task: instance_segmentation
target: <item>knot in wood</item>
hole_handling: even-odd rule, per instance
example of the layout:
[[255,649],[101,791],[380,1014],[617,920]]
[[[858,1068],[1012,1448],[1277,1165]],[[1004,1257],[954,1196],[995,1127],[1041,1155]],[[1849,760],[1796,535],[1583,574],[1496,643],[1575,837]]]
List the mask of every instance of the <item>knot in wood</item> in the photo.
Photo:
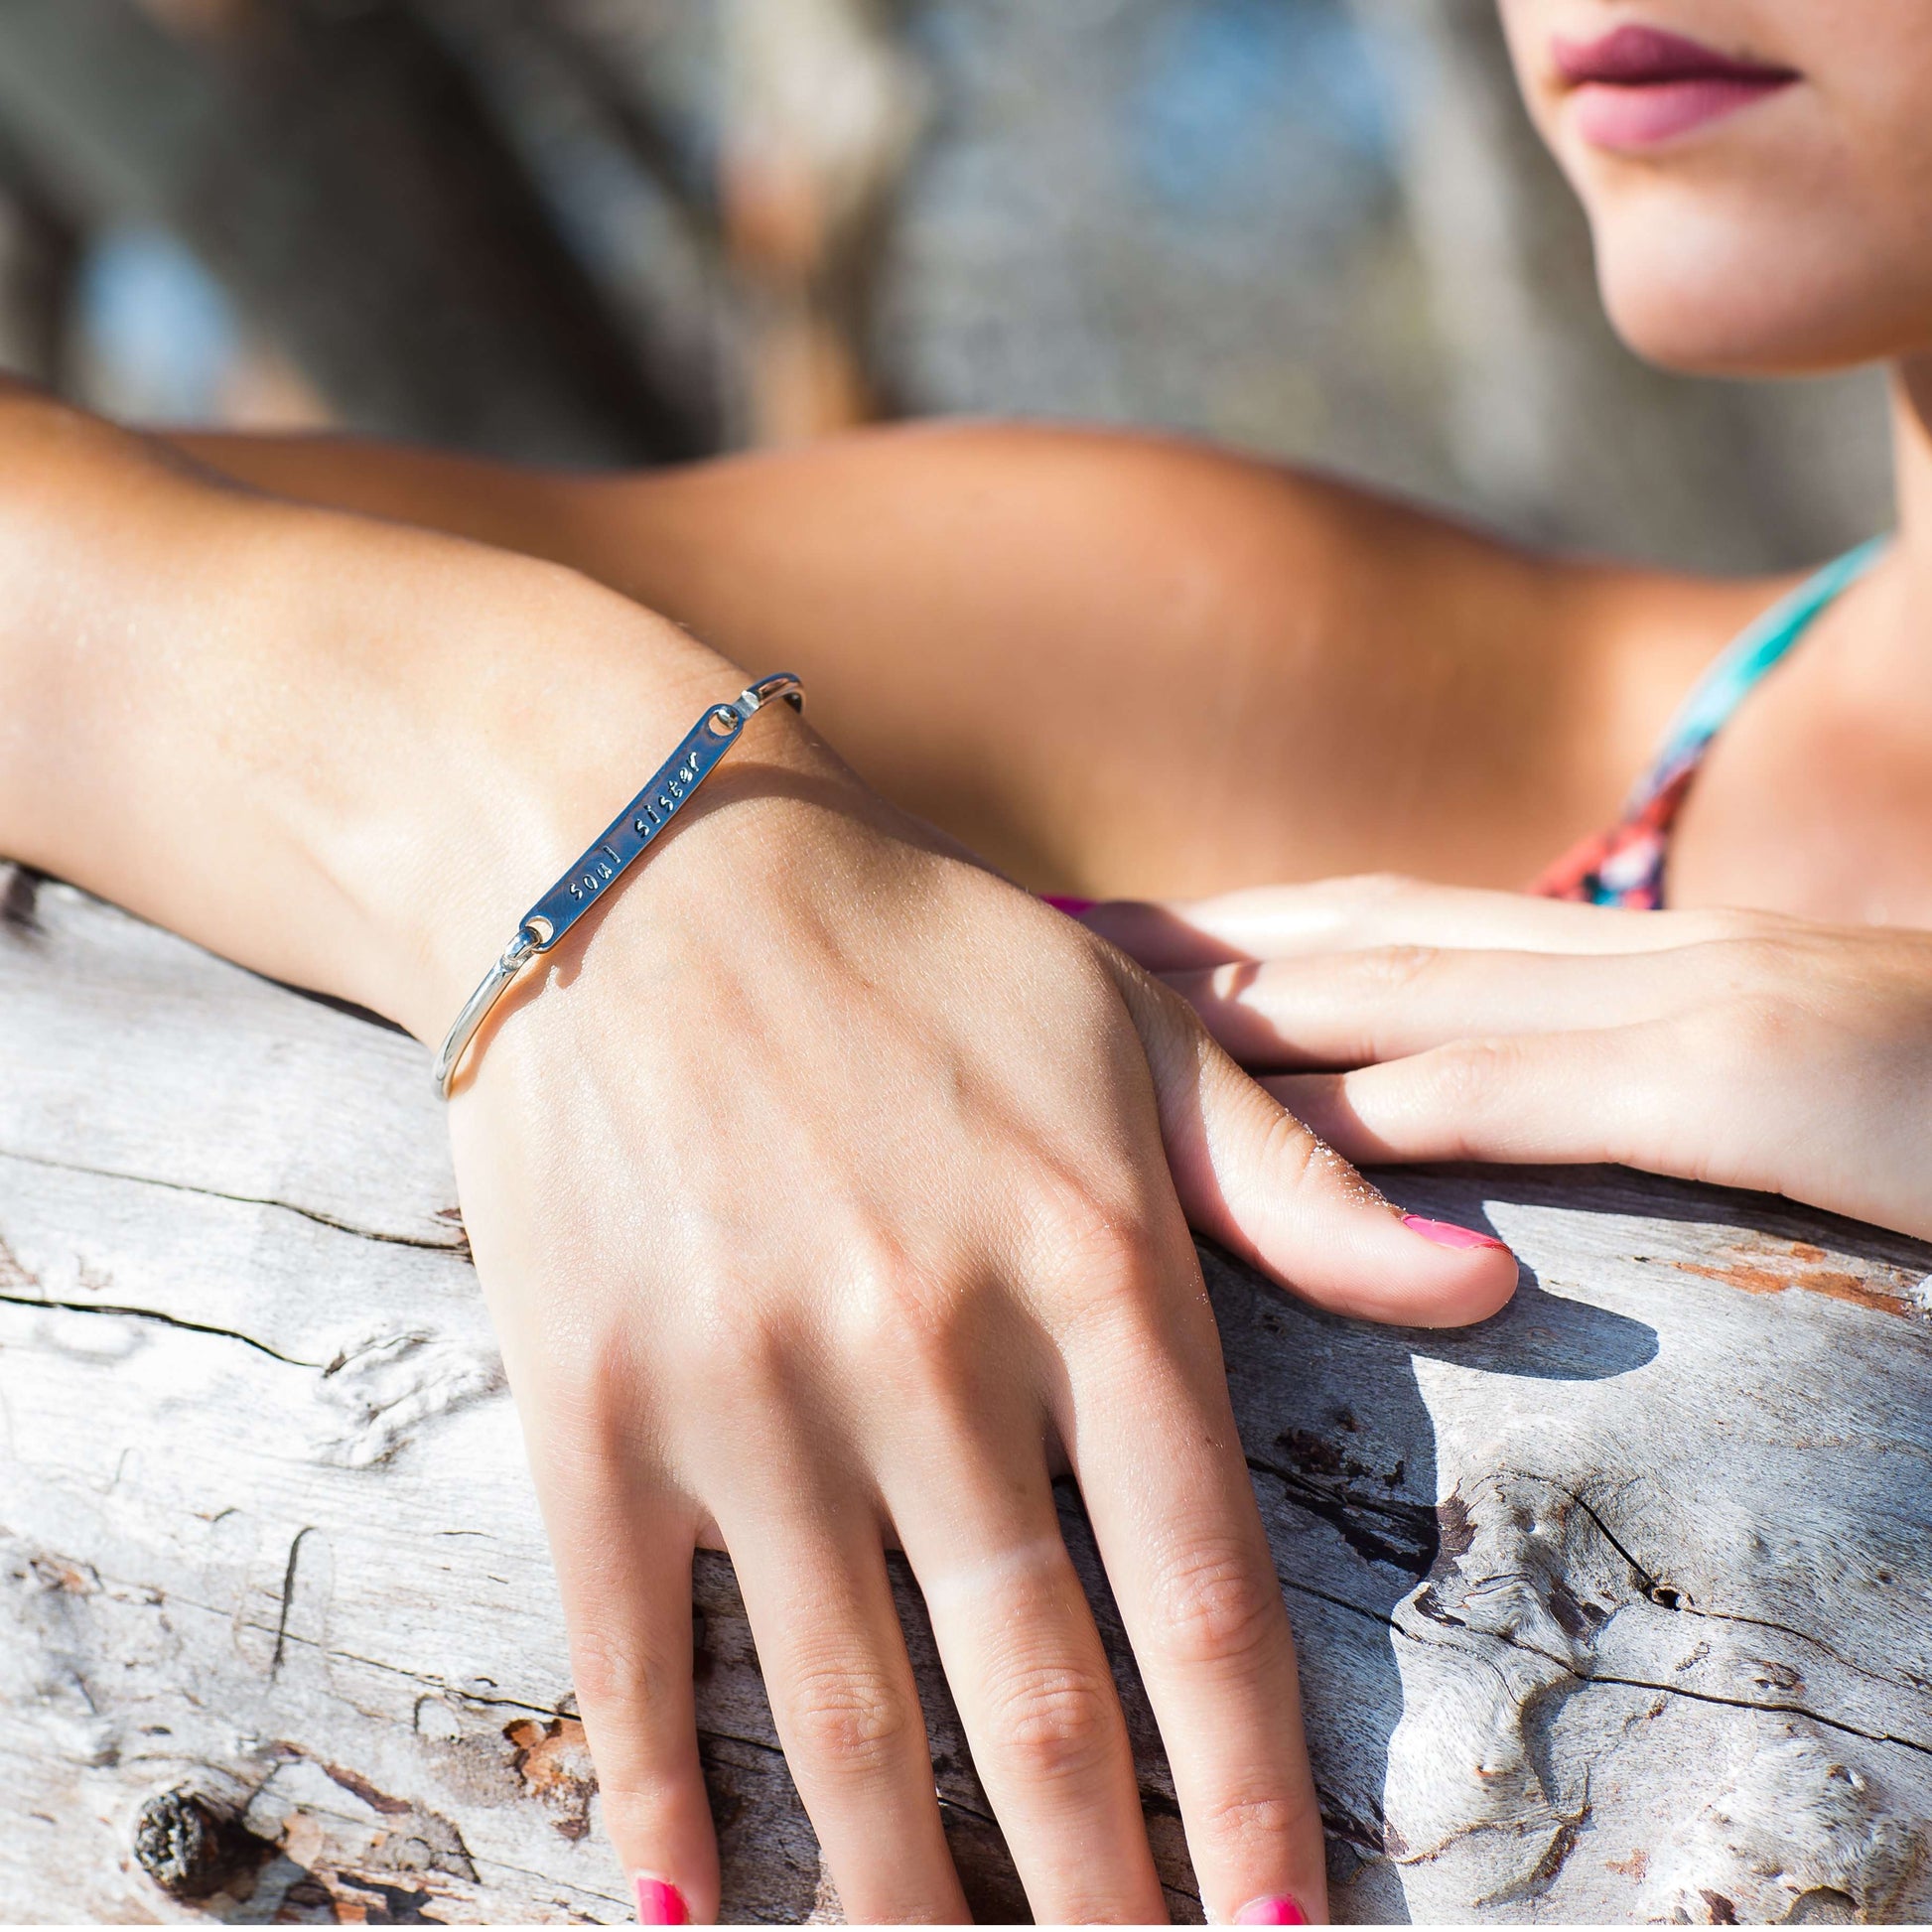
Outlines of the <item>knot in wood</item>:
[[253,1862],[250,1852],[264,1849],[237,1823],[218,1814],[202,1796],[179,1786],[151,1797],[142,1807],[135,1826],[133,1853],[138,1863],[167,1894],[180,1900],[207,1897]]

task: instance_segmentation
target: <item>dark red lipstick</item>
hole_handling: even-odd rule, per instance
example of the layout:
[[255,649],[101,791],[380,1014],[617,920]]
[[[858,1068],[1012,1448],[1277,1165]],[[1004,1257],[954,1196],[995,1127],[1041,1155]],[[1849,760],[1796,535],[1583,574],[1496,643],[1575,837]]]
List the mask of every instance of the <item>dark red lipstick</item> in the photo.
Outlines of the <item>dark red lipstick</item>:
[[1593,41],[1553,40],[1552,56],[1557,74],[1567,87],[1576,130],[1592,145],[1615,150],[1643,149],[1672,140],[1783,90],[1801,77],[1794,70],[1714,50],[1684,36],[1628,23]]

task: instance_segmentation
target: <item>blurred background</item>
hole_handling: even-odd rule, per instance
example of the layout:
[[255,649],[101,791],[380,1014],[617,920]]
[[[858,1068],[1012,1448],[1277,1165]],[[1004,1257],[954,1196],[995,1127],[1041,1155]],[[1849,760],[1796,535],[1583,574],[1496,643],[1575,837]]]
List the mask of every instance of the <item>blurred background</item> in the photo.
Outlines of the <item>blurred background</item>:
[[1715,570],[1795,566],[1867,534],[1889,516],[1881,393],[1873,375],[1777,386],[1694,382],[1649,371],[1617,346],[1597,313],[1583,222],[1517,105],[1490,0],[5,0],[0,6],[0,362],[132,421],[344,427],[543,462],[640,465],[807,437],[866,420],[968,410],[1163,426],[1344,472],[1533,538]]

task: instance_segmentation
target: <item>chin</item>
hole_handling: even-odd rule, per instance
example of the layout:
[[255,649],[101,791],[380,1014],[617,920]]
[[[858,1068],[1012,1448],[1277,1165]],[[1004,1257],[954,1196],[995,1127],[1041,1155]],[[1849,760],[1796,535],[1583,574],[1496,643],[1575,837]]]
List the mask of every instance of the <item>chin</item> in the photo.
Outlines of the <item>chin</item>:
[[1710,213],[1668,220],[1658,209],[1634,208],[1592,220],[1599,288],[1611,325],[1633,352],[1662,366],[1686,373],[1745,377],[1816,374],[1900,355],[1932,341],[1932,290],[1871,269],[1872,256],[1842,229],[1829,233],[1775,221],[1728,221]]

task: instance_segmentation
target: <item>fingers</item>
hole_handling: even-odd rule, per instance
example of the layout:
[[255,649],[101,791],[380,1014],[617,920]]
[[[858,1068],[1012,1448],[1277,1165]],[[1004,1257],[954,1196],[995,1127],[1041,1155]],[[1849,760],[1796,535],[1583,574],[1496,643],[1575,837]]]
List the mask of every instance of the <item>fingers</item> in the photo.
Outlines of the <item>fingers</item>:
[[771,1509],[719,1522],[732,1555],[787,1763],[830,1867],[848,1922],[964,1921],[968,1913],[940,1821],[924,1719],[891,1589],[877,1515],[869,1498],[836,1500],[807,1520]]
[[1154,972],[1188,971],[1226,962],[1405,945],[1590,953],[1650,951],[1738,933],[1764,921],[1757,915],[1719,911],[1668,913],[1605,908],[1519,894],[1433,885],[1377,875],[1245,891],[1203,900],[1102,902],[1082,914],[1082,922]]
[[1118,979],[1147,1049],[1170,1169],[1188,1223],[1306,1298],[1337,1312],[1418,1326],[1455,1325],[1483,1318],[1507,1302],[1516,1285],[1516,1261],[1499,1241],[1411,1223],[1273,1096],[1239,1069],[1176,997],[1123,965]]
[[1466,1040],[1347,1073],[1276,1075],[1263,1082],[1336,1147],[1362,1162],[1473,1161],[1573,1163],[1611,1162],[1704,1178],[1703,1134],[1699,1096],[1673,1090],[1673,1030],[1664,1025]]
[[[1165,1899],[1150,1854],[1129,1739],[1109,1662],[1061,1535],[1036,1432],[1031,1471],[970,1501],[959,1493],[973,1464],[962,1462],[949,1511],[908,1501],[895,1516],[926,1600],[937,1644],[984,1788],[1001,1825],[1037,1922],[1149,1922],[1167,1918]],[[974,1458],[984,1468],[990,1447],[982,1441]]]
[[1292,956],[1166,976],[1167,982],[1190,1004],[1214,1037],[1246,1067],[1348,1067],[1415,1054],[1455,1039],[1541,1031],[1595,1030],[1658,1018],[1680,1005],[1687,990],[1709,994],[1713,977],[1709,947],[1697,946],[1637,957],[1471,951],[1403,945],[1325,956]]
[[589,1745],[597,1766],[604,1822],[631,1883],[640,1918],[646,1923],[711,1922],[719,1910],[719,1866],[712,1819],[698,1752],[693,1697],[692,1561],[697,1529],[693,1511],[667,1492],[625,1479],[616,1456],[561,1456],[553,1452],[534,1456],[568,1623],[575,1688]]
[[1202,1296],[1185,1304],[1200,1328],[1178,1362],[1173,1349],[1122,1324],[1113,1348],[1090,1349],[1076,1365],[1067,1437],[1087,1508],[1170,1760],[1193,1863],[1210,1922],[1231,1922],[1287,1895],[1309,1921],[1325,1918],[1323,1844],[1317,1803],[1304,1745],[1291,1632],[1226,1392],[1219,1351]]
[[[1129,1739],[1107,1654],[1062,1538],[1047,1471],[1048,1419],[1041,1390],[1062,1372],[1045,1334],[1064,1324],[1064,1309],[1050,1298],[1026,1318],[985,1322],[972,1296],[931,1289],[868,1332],[867,1357],[898,1400],[868,1434],[868,1462],[880,1471],[884,1501],[925,1598],[933,1633],[979,1774],[1038,1922],[1148,1922],[1168,1915],[1149,1848]],[[1080,1294],[1089,1307],[1112,1309],[1116,1280],[1104,1263],[1081,1267]],[[1019,1263],[1037,1282],[1050,1276],[1052,1263]],[[1173,1206],[1177,1246],[1192,1255]]]

